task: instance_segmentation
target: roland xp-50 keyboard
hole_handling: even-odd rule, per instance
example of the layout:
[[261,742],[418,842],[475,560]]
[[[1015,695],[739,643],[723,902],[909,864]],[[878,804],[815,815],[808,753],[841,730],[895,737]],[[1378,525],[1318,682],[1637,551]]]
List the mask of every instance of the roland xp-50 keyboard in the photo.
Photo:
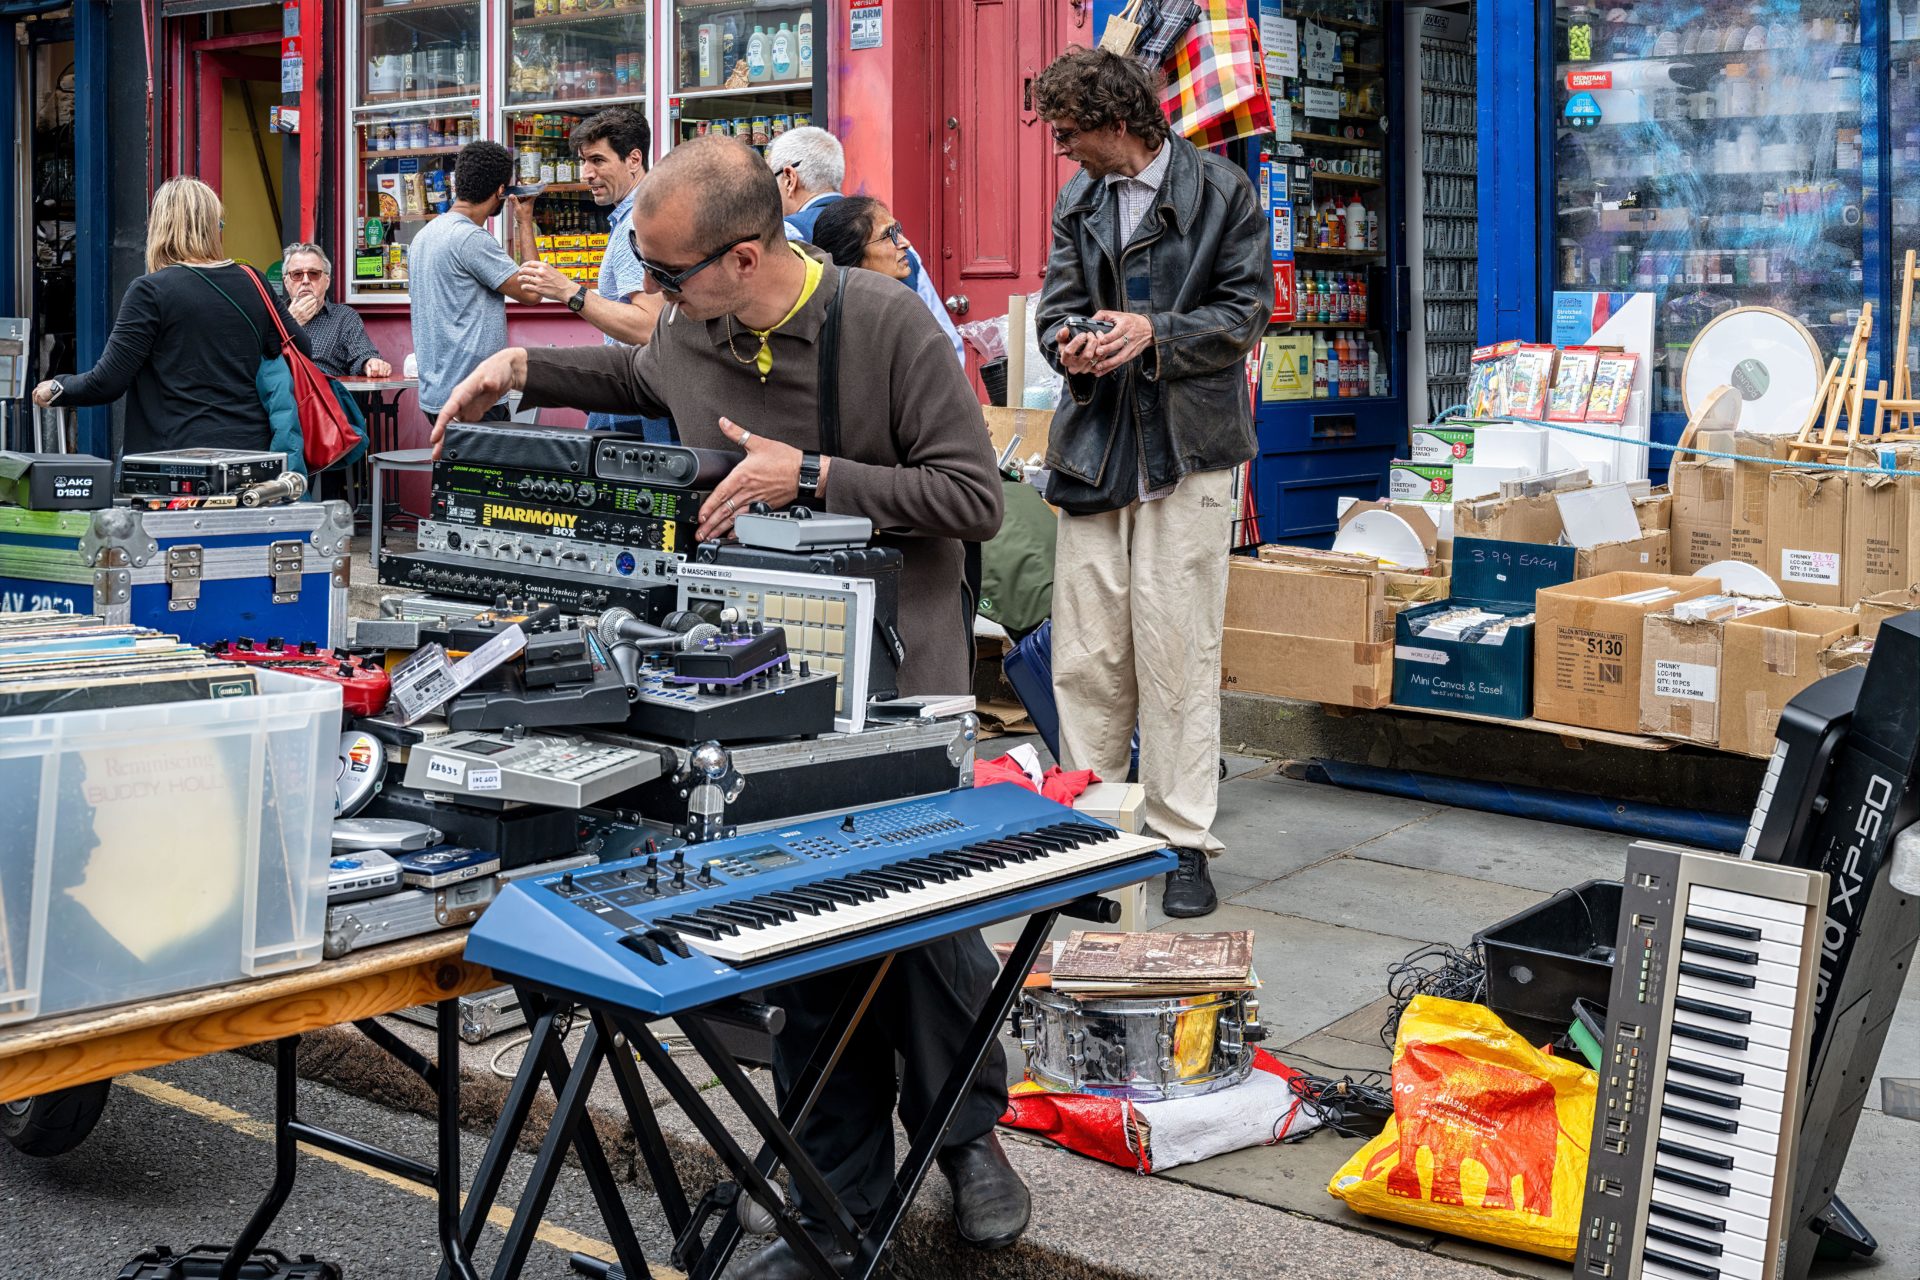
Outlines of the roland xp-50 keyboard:
[[1826,875],[1637,841],[1629,852],[1575,1276],[1636,1280],[1773,1280],[1793,1228],[1794,1152],[1806,1072]]
[[1171,870],[1177,857],[1158,839],[1124,833],[1015,786],[1003,784],[795,824],[789,827],[506,885],[470,934],[465,957],[534,988],[662,1017],[924,943],[983,925],[1056,907]]

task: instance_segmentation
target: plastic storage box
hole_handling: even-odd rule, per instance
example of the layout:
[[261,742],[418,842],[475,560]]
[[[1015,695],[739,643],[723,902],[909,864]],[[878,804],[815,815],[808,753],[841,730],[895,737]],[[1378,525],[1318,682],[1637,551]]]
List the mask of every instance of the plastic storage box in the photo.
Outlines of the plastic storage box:
[[309,966],[321,959],[335,762],[341,722],[341,691],[328,684],[261,670],[257,696],[0,719],[0,1025],[169,994]]
[[1560,893],[1475,935],[1487,966],[1487,1005],[1519,1033],[1535,1039],[1549,1039],[1563,1033],[1574,1018],[1573,1001],[1582,997],[1605,1009],[1609,998],[1622,895],[1622,882],[1591,880]]

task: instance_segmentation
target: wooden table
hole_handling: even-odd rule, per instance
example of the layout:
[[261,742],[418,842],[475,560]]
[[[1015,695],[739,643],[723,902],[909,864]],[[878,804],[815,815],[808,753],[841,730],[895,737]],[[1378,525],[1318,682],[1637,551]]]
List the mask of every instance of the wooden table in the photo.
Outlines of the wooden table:
[[[262,1240],[292,1189],[299,1143],[307,1143],[434,1188],[438,1202],[441,1251],[451,1275],[467,1280],[477,1277],[460,1237],[459,1086],[458,997],[499,985],[488,970],[464,962],[465,928],[375,947],[289,974],[243,981],[166,999],[48,1019],[0,1031],[0,1104],[245,1045],[274,1042],[276,1050],[275,1174],[273,1183],[236,1242],[221,1278],[231,1280]],[[439,1146],[435,1165],[410,1159],[299,1120],[295,1107],[295,1052],[300,1034],[351,1021],[371,1039],[423,1078],[436,1092]],[[376,1021],[377,1016],[428,1003],[438,1005],[438,1063],[430,1062]]]

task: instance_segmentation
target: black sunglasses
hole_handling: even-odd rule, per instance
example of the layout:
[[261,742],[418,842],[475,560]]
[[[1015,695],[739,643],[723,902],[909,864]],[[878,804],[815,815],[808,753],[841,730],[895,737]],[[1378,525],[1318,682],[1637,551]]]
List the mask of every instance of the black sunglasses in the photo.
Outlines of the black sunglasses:
[[699,262],[683,270],[675,271],[646,259],[640,252],[636,231],[630,227],[628,233],[630,247],[639,265],[650,279],[665,292],[680,293],[691,278],[716,263],[738,246],[759,240],[759,235],[745,236],[727,244]]

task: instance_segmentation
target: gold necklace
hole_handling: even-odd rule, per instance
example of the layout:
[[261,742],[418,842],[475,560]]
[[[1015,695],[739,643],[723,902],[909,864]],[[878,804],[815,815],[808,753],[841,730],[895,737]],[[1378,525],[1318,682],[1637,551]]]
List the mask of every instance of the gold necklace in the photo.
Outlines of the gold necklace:
[[[771,330],[765,333],[748,330],[760,339],[760,348],[751,356],[747,358],[740,357],[735,346],[734,319],[730,314],[728,320],[727,340],[730,354],[739,364],[756,367],[761,353],[768,350]],[[760,373],[759,380],[764,385],[769,377],[766,373]]]

